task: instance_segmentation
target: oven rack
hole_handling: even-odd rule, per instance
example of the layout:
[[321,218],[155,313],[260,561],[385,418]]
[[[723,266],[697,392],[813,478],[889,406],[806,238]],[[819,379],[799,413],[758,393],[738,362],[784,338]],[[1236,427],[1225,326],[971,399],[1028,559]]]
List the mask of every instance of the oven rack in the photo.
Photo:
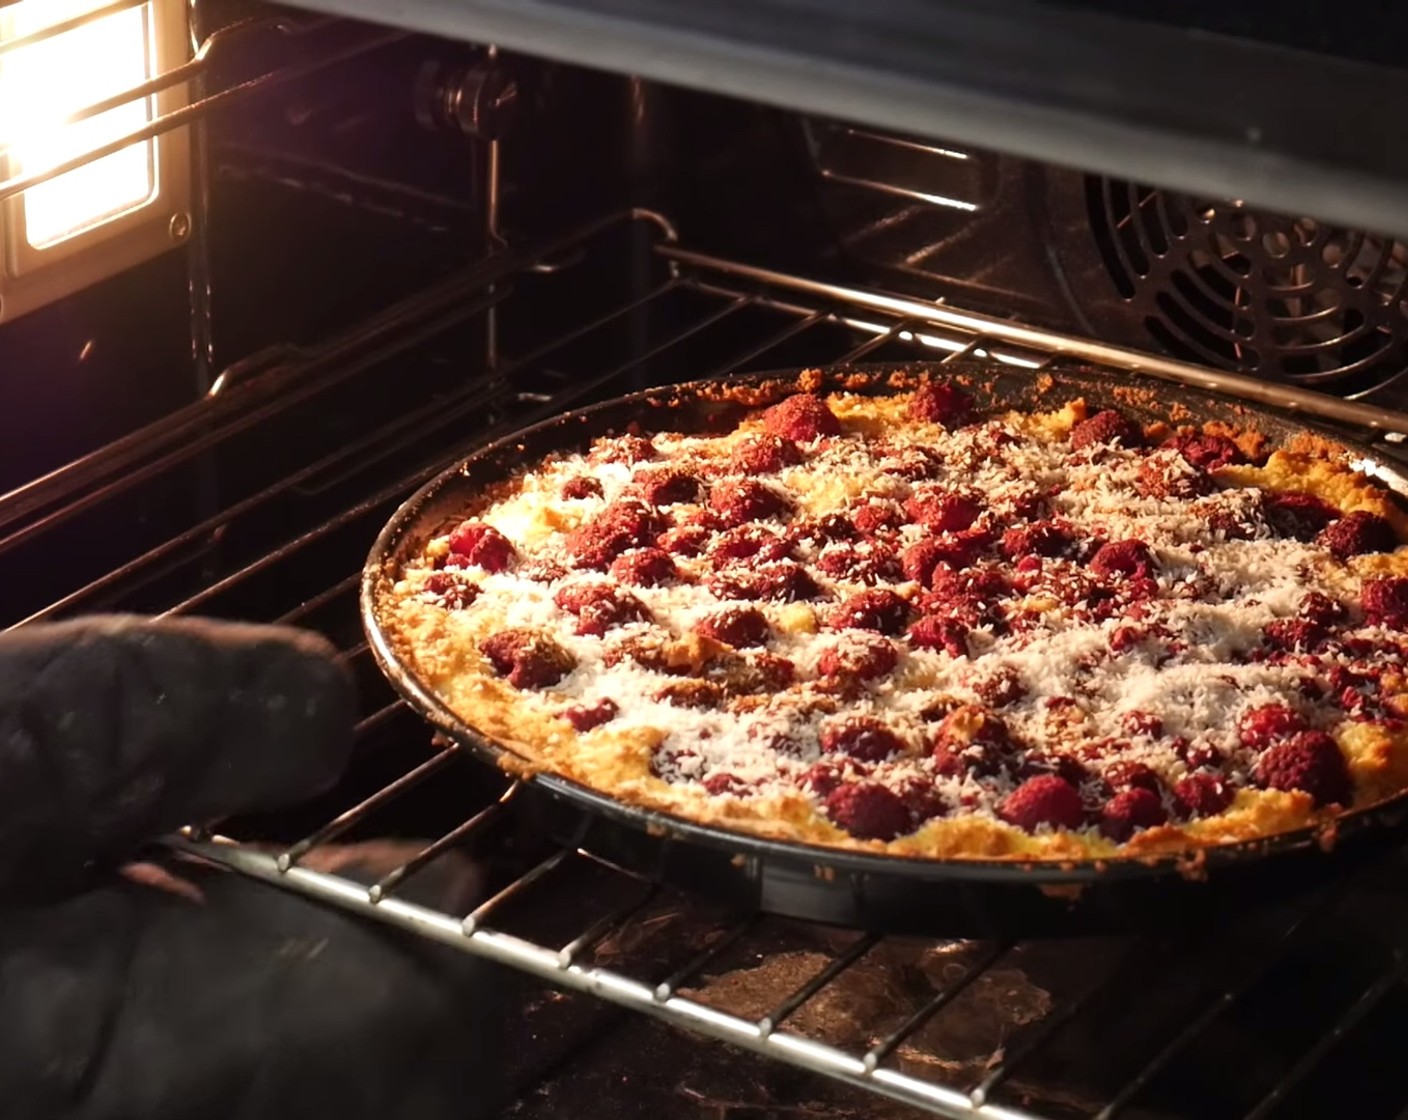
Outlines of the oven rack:
[[[595,223],[549,245],[497,255],[320,350],[287,354],[270,369],[246,369],[229,387],[161,425],[0,500],[0,553],[29,543],[152,478],[188,471],[214,446],[255,430],[282,410],[306,407],[359,371],[414,351],[414,346],[511,299],[515,285],[588,267],[593,246],[624,231],[651,237],[658,267],[652,282],[620,305],[573,324],[455,391],[379,421],[270,489],[227,504],[178,535],[30,614],[26,622],[150,601],[175,565],[195,555],[208,559],[215,537],[256,517],[265,505],[300,487],[326,492],[412,447],[434,442],[435,452],[392,480],[365,481],[333,513],[273,543],[254,559],[200,572],[198,588],[175,595],[160,590],[161,613],[221,613],[241,589],[262,579],[282,582],[305,554],[351,527],[362,544],[289,606],[271,598],[260,618],[335,631],[346,661],[369,679],[377,677],[356,624],[356,592],[365,545],[396,504],[467,449],[462,429],[473,425],[475,445],[543,416],[623,388],[651,362],[666,363],[677,378],[781,364],[775,356],[816,335],[815,362],[897,357],[988,357],[1038,370],[1061,355],[1259,393],[1236,378],[1120,351],[936,304],[771,271],[679,248],[668,219],[636,210]],[[744,914],[693,960],[661,980],[591,963],[593,948],[634,928],[642,911],[640,898],[592,915],[559,940],[516,935],[500,919],[590,869],[649,892],[652,885],[568,845],[552,851],[467,915],[438,912],[410,900],[406,890],[428,866],[513,820],[525,788],[514,783],[422,847],[416,857],[372,885],[309,867],[322,847],[371,827],[459,762],[459,750],[437,742],[398,700],[380,701],[372,689],[357,728],[359,748],[393,731],[412,749],[398,774],[278,848],[191,830],[166,841],[171,848],[510,966],[560,988],[574,989],[941,1116],[1033,1120],[1038,1114],[1004,1098],[1004,1091],[1052,1047],[1083,1009],[1122,983],[1117,971],[1072,994],[971,1084],[899,1069],[894,1060],[909,1038],[944,1013],[1020,946],[977,944],[967,964],[908,1018],[858,1049],[829,1045],[789,1027],[803,1006],[843,979],[891,939],[865,938],[853,943],[759,1018],[734,1013],[682,992],[728,951],[751,945],[766,921]],[[1121,1114],[1273,965],[1282,962],[1317,917],[1307,906],[1258,942],[1259,968],[1248,968],[1187,1014],[1168,1022],[1163,1036],[1091,1113],[1106,1119]],[[1247,1115],[1266,1116],[1317,1070],[1336,1043],[1401,984],[1402,958],[1394,951],[1349,1004],[1325,1020],[1319,1041],[1303,1051]],[[662,302],[688,295],[692,310],[658,334],[632,335],[631,349],[584,380],[559,367],[562,352]],[[1403,416],[1334,401],[1323,412],[1381,431],[1402,431]],[[712,333],[758,315],[743,336],[731,329],[728,357],[701,363],[694,355]],[[1316,410],[1321,398],[1289,391],[1283,401]]]

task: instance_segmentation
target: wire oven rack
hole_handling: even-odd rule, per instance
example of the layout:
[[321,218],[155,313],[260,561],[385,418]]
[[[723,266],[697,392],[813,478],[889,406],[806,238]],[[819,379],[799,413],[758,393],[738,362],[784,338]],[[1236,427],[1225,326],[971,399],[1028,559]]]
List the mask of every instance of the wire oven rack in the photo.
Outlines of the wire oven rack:
[[[0,555],[28,546],[150,480],[181,473],[207,455],[364,378],[397,377],[396,361],[514,298],[515,285],[554,284],[590,265],[594,248],[624,233],[648,236],[656,279],[623,303],[564,326],[545,343],[366,425],[265,488],[228,500],[181,531],[14,623],[101,609],[225,613],[317,627],[335,637],[364,684],[365,714],[357,728],[359,755],[390,734],[402,746],[393,765],[380,753],[374,781],[340,804],[319,803],[303,836],[268,844],[192,831],[168,839],[171,848],[513,967],[561,989],[574,989],[937,1115],[1012,1120],[1046,1116],[1139,1114],[1139,1102],[1261,989],[1298,963],[1310,931],[1351,927],[1365,896],[1381,907],[1360,923],[1376,932],[1354,950],[1353,990],[1309,1021],[1309,1034],[1232,1114],[1265,1117],[1308,1090],[1346,1035],[1397,1002],[1405,965],[1397,925],[1382,918],[1391,895],[1339,890],[1246,932],[1228,930],[1214,969],[1195,938],[1122,943],[1083,953],[1097,968],[1054,967],[1058,996],[1037,1020],[1009,1035],[977,1069],[910,1061],[915,1041],[1034,948],[1026,944],[957,943],[936,947],[953,955],[927,996],[859,1028],[846,1044],[808,1031],[808,1010],[894,948],[894,939],[866,935],[828,945],[811,970],[756,1009],[710,996],[707,982],[731,961],[756,960],[776,930],[757,914],[724,917],[686,960],[654,974],[602,950],[644,937],[658,892],[649,880],[613,867],[572,843],[551,847],[467,914],[435,911],[407,897],[418,875],[449,854],[494,840],[533,792],[505,778],[396,870],[370,885],[316,868],[326,846],[375,829],[420,793],[446,785],[463,760],[391,698],[372,666],[356,622],[356,592],[365,545],[398,502],[473,445],[667,367],[675,379],[811,361],[974,355],[1038,370],[1062,354],[1265,399],[1263,384],[1110,348],[937,304],[775,272],[683,249],[663,216],[635,211],[607,218],[536,249],[502,251],[316,350],[298,352],[128,439],[0,499]],[[1094,1009],[1120,1007],[1149,984],[1148,969],[1161,969],[1187,998],[1156,1004],[1151,1025],[1095,1080],[1102,1085],[1081,1102],[1027,1107],[1042,1080],[1065,1077],[1061,1048]],[[1274,402],[1368,429],[1390,440],[1408,429],[1408,418],[1365,405],[1276,389]],[[244,553],[221,550],[281,501],[308,503],[318,518]],[[569,882],[600,882],[569,929],[523,930],[536,898],[564,922],[553,901]],[[592,348],[591,375],[575,374],[566,354],[633,324],[613,362]]]

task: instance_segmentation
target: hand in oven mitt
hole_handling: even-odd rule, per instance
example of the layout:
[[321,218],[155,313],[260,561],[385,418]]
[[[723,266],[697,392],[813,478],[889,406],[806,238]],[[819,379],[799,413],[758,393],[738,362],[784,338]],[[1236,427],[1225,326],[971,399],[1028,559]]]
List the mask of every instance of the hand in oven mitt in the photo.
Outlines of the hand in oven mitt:
[[[94,618],[0,634],[0,1118],[295,1118],[459,1120],[494,1114],[501,1009],[498,973],[482,962],[218,869],[179,859],[125,866],[144,843],[181,825],[296,802],[331,787],[348,761],[355,706],[352,685],[325,641],[300,631],[205,621]],[[466,912],[479,892],[476,868],[446,861],[421,877],[418,902]],[[321,867],[357,878],[376,877],[407,858],[406,844],[368,844],[320,852]]]

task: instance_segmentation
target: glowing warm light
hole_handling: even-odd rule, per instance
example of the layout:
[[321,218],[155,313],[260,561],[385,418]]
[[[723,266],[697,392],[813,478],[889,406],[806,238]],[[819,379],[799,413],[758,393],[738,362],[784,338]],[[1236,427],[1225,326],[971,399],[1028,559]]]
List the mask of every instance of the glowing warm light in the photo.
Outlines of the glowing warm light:
[[[8,157],[8,174],[20,177],[42,172],[142,126],[154,117],[153,98],[124,104],[87,120],[65,125],[68,116],[154,77],[155,36],[151,3],[112,14],[31,45],[0,55],[0,157]],[[132,145],[27,191],[23,197],[25,240],[36,249],[50,247],[152,201],[157,189],[156,144],[150,141]],[[0,10],[0,39],[15,40],[101,7],[109,0],[25,0]]]

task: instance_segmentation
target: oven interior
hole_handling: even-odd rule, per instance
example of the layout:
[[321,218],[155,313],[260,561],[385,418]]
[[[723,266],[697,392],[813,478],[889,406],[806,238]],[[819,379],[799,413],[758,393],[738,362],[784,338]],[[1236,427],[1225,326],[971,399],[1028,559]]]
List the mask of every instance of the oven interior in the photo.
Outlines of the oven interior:
[[[189,130],[195,174],[189,238],[144,264],[0,325],[0,408],[24,435],[0,444],[0,600],[8,626],[90,612],[193,613],[310,626],[337,642],[361,689],[356,763],[339,789],[300,809],[172,838],[171,844],[276,884],[497,960],[534,978],[506,1031],[523,1041],[509,1076],[513,1116],[560,1116],[564,1101],[599,1100],[600,1115],[1110,1117],[1397,1116],[1408,1102],[1408,1073],[1393,1058],[1408,1025],[1408,905],[1399,853],[1282,906],[1203,927],[1107,937],[935,941],[850,932],[722,909],[592,855],[585,837],[546,840],[526,791],[436,738],[397,698],[371,661],[356,610],[361,563],[381,524],[417,486],[477,445],[575,405],[670,381],[839,361],[980,358],[1037,371],[1061,354],[1255,394],[1339,424],[1392,457],[1403,436],[1395,408],[1408,362],[1408,251],[1400,240],[1009,157],[450,41],[235,2],[199,8]],[[434,913],[405,898],[406,882],[450,851],[468,852],[490,871],[490,892],[472,915]],[[416,859],[371,888],[313,869],[319,848],[336,840],[391,836],[424,842]]]

